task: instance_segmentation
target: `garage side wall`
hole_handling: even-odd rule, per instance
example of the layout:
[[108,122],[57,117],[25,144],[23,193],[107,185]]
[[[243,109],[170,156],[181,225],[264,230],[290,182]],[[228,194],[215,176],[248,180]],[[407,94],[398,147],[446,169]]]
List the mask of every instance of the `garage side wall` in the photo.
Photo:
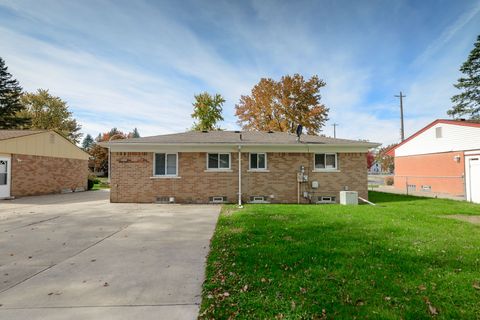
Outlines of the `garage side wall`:
[[[176,203],[208,203],[209,197],[218,196],[227,196],[227,202],[233,203],[237,202],[238,182],[238,153],[231,152],[231,170],[226,172],[210,172],[206,170],[206,152],[178,153],[178,177],[163,178],[153,177],[153,153],[147,152],[112,152],[111,157],[111,202],[155,202],[160,197],[175,197]],[[305,173],[309,178],[307,183],[302,183],[300,192],[307,191],[314,196],[335,196],[338,203],[339,191],[346,189],[357,191],[361,197],[368,198],[367,183],[367,166],[365,153],[338,153],[339,172],[313,172],[313,153],[267,153],[267,171],[257,172],[249,170],[249,153],[242,153],[242,202],[248,202],[252,196],[266,196],[271,203],[297,203],[297,172],[302,164],[305,168]],[[319,189],[311,189],[311,180],[319,181]],[[310,201],[300,196],[301,203],[307,203]]]
[[464,196],[464,156],[463,152],[446,152],[432,154],[395,157],[395,170],[394,185],[396,189],[412,192],[422,192],[434,194],[446,194],[456,196]]
[[12,174],[11,181],[11,195],[17,197],[58,193],[64,192],[68,190],[87,190],[88,171],[87,160],[51,157],[27,155],[12,154],[11,169]]

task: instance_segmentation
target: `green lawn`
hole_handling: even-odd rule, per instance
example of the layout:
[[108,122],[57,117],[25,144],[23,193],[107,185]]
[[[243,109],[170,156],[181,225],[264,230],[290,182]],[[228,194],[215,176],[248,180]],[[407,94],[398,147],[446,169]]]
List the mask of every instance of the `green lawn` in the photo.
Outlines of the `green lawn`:
[[480,206],[463,202],[370,192],[370,199],[378,206],[302,205],[248,205],[241,209],[231,206],[224,206],[211,244],[200,314],[200,318],[293,319],[480,319],[480,226],[443,217],[450,214],[480,215]]
[[97,177],[98,182],[94,183],[92,190],[109,189],[110,187],[108,183],[108,178],[104,177]]

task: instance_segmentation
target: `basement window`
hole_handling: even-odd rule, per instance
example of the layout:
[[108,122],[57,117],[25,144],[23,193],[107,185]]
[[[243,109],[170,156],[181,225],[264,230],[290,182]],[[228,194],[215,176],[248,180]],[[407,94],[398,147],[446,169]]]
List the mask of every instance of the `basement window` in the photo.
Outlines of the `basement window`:
[[154,153],[154,176],[177,176],[178,158],[177,153]]

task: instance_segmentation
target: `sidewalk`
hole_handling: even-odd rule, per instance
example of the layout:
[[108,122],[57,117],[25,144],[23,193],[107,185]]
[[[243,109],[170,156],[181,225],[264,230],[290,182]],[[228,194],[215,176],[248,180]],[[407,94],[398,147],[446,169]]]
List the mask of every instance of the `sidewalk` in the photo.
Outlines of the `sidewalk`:
[[[454,196],[447,194],[423,192],[419,191],[412,191],[414,192],[410,192],[407,194],[414,196],[426,197],[435,198],[448,199],[460,201],[466,201],[465,197],[459,196]],[[371,187],[369,186],[368,190],[371,191],[375,191],[388,193],[399,194],[406,194],[405,190],[403,190],[397,189],[392,186],[388,186],[380,185],[382,186]]]

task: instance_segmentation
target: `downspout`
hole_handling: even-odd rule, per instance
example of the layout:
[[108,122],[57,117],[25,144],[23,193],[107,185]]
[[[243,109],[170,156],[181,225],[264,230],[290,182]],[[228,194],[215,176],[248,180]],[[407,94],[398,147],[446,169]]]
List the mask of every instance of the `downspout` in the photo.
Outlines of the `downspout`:
[[242,196],[242,187],[241,162],[241,147],[242,146],[238,145],[238,207],[240,208],[244,207],[242,205],[241,195]]
[[107,180],[110,185],[111,179],[111,148],[109,145],[108,150],[108,173]]

